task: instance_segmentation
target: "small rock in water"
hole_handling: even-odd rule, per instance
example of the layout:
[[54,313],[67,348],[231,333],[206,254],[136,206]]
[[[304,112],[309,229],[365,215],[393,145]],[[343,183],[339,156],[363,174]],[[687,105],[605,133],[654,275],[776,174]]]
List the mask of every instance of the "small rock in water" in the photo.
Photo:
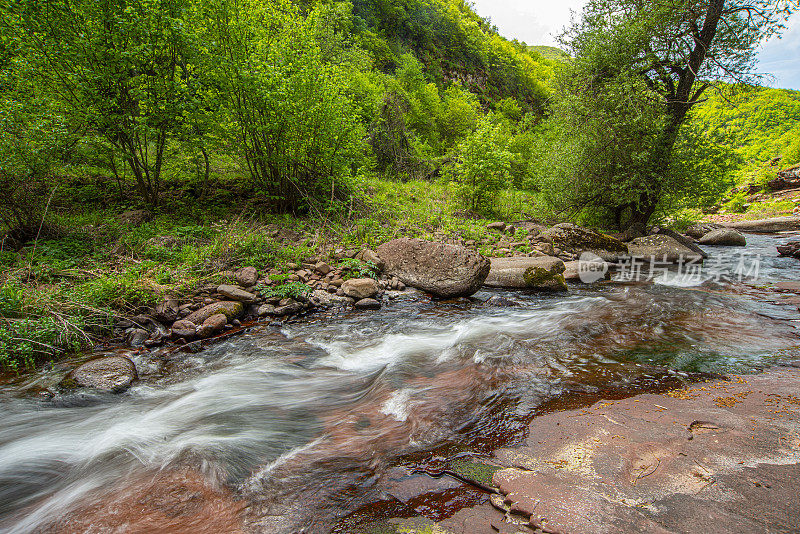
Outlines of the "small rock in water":
[[381,305],[376,299],[368,298],[364,298],[356,302],[354,306],[358,309],[369,310],[380,309]]
[[119,393],[126,390],[138,376],[134,363],[127,357],[115,356],[91,360],[76,368],[61,382],[61,386],[70,389],[83,387]]

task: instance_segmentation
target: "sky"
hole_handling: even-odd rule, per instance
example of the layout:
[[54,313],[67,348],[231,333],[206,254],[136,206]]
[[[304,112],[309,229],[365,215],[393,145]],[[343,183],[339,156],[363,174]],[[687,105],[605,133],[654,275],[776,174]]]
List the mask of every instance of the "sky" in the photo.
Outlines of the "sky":
[[[564,26],[570,22],[571,10],[579,11],[586,0],[473,0],[475,9],[481,16],[490,17],[503,36],[511,39],[515,38],[530,44],[556,45],[556,38]],[[765,80],[765,85],[800,90],[800,12],[797,12],[790,20],[782,39],[773,39],[763,45],[759,58],[758,72],[773,75]]]

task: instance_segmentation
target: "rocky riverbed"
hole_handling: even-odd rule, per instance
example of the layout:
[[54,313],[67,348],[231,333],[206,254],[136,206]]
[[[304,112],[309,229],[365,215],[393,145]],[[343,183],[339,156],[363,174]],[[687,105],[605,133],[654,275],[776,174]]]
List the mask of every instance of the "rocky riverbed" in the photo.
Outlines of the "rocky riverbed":
[[[581,231],[561,226],[536,245],[542,248],[504,266],[523,287],[512,289],[460,286],[469,297],[438,299],[418,290],[399,291],[398,284],[418,283],[424,273],[456,270],[439,260],[431,271],[397,259],[375,280],[353,283],[353,291],[373,291],[380,309],[356,309],[365,293],[337,295],[336,272],[310,274],[323,292],[343,302],[259,322],[227,317],[223,301],[249,310],[272,304],[244,281],[194,297],[183,320],[211,305],[207,319],[221,314],[226,322],[211,338],[199,339],[205,319],[180,343],[173,323],[165,344],[118,349],[94,375],[107,382],[87,388],[86,374],[69,361],[0,387],[3,432],[0,436],[0,528],[9,532],[112,532],[124,525],[127,531],[214,532],[430,532],[631,531],[642,525],[683,532],[671,505],[702,513],[705,505],[722,519],[778,532],[793,519],[790,495],[772,479],[794,480],[790,433],[800,430],[794,417],[795,375],[789,368],[754,374],[796,360],[800,344],[795,326],[800,287],[795,258],[778,258],[776,248],[792,238],[746,235],[747,246],[709,246],[702,249],[709,270],[694,278],[680,272],[682,265],[660,266],[643,279],[623,278],[626,255],[605,240],[558,242],[559,256],[547,259],[557,237]],[[566,281],[567,291],[536,290],[538,262],[558,262],[547,271],[563,283],[568,263],[588,252],[620,263],[610,282],[603,275],[591,284]],[[769,513],[746,491],[748,477],[770,484],[781,504]],[[715,481],[698,497],[676,485],[656,492],[649,483],[686,476],[689,489]],[[688,243],[660,238],[632,244],[654,250],[692,250]],[[742,258],[762,254],[759,272],[737,276]],[[462,251],[463,280],[486,264]],[[700,439],[719,439],[709,458],[697,456]],[[753,503],[751,512],[718,503]],[[687,457],[709,469],[696,476]],[[228,300],[240,290],[257,301]],[[422,282],[449,283],[437,274]],[[626,415],[625,431],[613,428]],[[664,407],[639,409],[643,401]]]

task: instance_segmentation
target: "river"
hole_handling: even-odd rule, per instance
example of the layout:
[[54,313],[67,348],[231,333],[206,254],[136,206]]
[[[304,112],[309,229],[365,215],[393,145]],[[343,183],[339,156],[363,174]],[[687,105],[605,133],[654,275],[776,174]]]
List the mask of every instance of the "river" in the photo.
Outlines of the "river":
[[[569,294],[482,291],[469,300],[436,302],[412,292],[373,312],[325,312],[279,326],[258,326],[196,354],[158,351],[133,355],[142,379],[123,395],[81,393],[44,396],[36,392],[64,374],[60,366],[0,387],[0,532],[131,532],[125,525],[137,514],[125,493],[148,484],[172,484],[178,476],[197,502],[191,533],[220,532],[220,525],[202,516],[245,518],[245,532],[344,532],[361,517],[388,507],[381,489],[389,477],[421,467],[433,468],[444,458],[487,455],[496,447],[516,444],[525,437],[528,422],[539,413],[591,399],[659,389],[712,373],[752,372],[798,356],[797,306],[771,302],[779,296],[766,287],[778,282],[800,280],[800,264],[793,258],[776,258],[775,245],[790,238],[750,235],[748,248],[712,248],[700,279],[660,273],[652,281],[622,281],[573,287]],[[482,497],[479,491],[451,484],[450,498],[429,505],[435,515]],[[748,271],[758,255],[762,255],[757,280],[739,281],[735,273],[745,251]],[[515,301],[514,307],[485,304],[493,294]]]

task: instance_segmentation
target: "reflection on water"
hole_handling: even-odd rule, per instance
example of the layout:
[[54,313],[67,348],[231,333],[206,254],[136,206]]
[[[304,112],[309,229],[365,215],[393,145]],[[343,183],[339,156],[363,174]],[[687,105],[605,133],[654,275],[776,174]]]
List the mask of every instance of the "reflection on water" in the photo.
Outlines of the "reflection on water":
[[[0,529],[4,532],[30,532],[42,527],[59,532],[110,531],[121,523],[144,530],[191,525],[191,532],[218,532],[243,519],[246,529],[266,532],[329,531],[333,521],[373,498],[369,490],[401,457],[447,447],[453,450],[485,450],[523,438],[529,416],[543,403],[568,393],[655,386],[665,377],[679,377],[688,372],[722,372],[754,370],[795,354],[799,343],[793,324],[776,318],[791,316],[784,308],[757,300],[753,288],[735,282],[710,280],[688,287],[664,284],[610,284],[574,290],[568,295],[513,294],[521,306],[497,308],[482,304],[492,293],[481,293],[470,301],[439,303],[415,299],[402,299],[378,312],[317,316],[310,321],[288,325],[281,331],[265,326],[194,355],[176,353],[161,367],[143,357],[136,363],[162,369],[122,396],[31,398],[7,385],[0,393]],[[773,258],[776,239],[751,236],[748,251],[765,255],[760,274],[768,280],[797,278],[796,260]],[[716,263],[737,262],[737,249],[710,250]],[[130,488],[146,487],[153,498],[142,505]],[[176,495],[159,493],[158,485],[181,489]],[[145,518],[139,508],[156,510]]]

